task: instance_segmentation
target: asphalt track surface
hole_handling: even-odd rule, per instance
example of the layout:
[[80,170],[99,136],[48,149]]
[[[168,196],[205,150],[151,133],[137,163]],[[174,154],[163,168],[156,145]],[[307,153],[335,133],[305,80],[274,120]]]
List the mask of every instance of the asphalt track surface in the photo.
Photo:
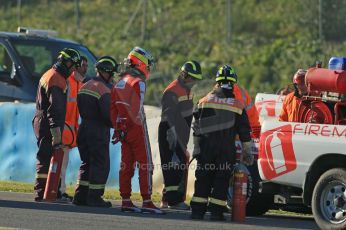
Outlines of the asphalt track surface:
[[107,229],[136,229],[143,230],[148,229],[152,230],[181,229],[254,229],[318,229],[312,217],[301,217],[266,215],[259,217],[247,217],[245,222],[241,224],[232,222],[229,215],[226,216],[227,221],[219,222],[213,222],[209,221],[209,215],[205,215],[205,220],[199,221],[191,220],[189,211],[179,211],[167,210],[166,215],[123,213],[120,210],[120,205],[119,201],[112,201],[113,207],[108,209],[76,206],[64,203],[37,203],[33,202],[33,194],[23,193],[0,192],[0,229],[62,229],[66,230],[71,229],[81,229],[85,230],[90,229],[96,230]]

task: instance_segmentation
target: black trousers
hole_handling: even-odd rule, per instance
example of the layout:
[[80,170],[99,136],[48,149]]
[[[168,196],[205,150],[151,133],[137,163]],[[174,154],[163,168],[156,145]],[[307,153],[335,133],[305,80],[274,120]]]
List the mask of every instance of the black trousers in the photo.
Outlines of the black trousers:
[[90,121],[86,122],[82,122],[79,128],[77,138],[77,143],[80,156],[82,162],[80,166],[77,184],[74,198],[81,202],[86,202],[89,200],[99,200],[103,196],[110,169],[109,143],[110,141],[110,129],[99,122]]
[[[235,151],[234,142],[230,136],[221,132],[215,132],[202,137],[199,144],[201,151],[200,155],[197,159],[197,167],[195,173],[195,188],[193,197],[191,203],[192,212],[203,214],[206,212],[208,205],[211,212],[220,213],[224,212],[226,209],[227,190],[229,185],[230,176],[233,169]],[[209,203],[207,202],[209,198]]]
[[[175,205],[181,202],[185,201],[188,167],[188,159],[185,154],[186,146],[182,146],[177,143],[176,147],[173,151],[169,149],[169,145],[167,139],[167,130],[170,128],[167,122],[161,122],[159,126],[159,146],[161,162],[161,166],[164,180],[165,187],[163,193],[162,200],[168,202],[168,205]],[[175,153],[180,162],[173,162],[172,158]]]

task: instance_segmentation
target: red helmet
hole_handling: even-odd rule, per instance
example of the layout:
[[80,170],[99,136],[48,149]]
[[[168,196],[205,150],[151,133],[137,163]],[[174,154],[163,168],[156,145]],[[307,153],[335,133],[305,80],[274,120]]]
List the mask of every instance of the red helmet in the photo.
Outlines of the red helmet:
[[299,70],[294,74],[293,79],[293,83],[298,84],[303,84],[305,81],[306,70],[301,69],[297,69]]
[[129,53],[128,58],[127,58],[130,63],[131,66],[139,70],[146,78],[147,80],[149,77],[149,73],[154,65],[154,59],[149,51],[139,47],[136,47]]

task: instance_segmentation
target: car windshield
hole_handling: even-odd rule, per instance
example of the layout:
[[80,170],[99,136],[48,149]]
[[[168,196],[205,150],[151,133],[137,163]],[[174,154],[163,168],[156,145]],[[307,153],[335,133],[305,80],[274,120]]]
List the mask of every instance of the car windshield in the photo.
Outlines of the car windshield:
[[95,56],[84,46],[72,43],[67,43],[54,41],[36,40],[17,40],[12,43],[16,51],[19,55],[20,61],[30,73],[34,78],[40,78],[44,72],[48,70],[55,62],[58,55],[58,52],[64,48],[73,48],[79,51],[81,55],[83,55],[87,58],[89,63],[87,72],[86,77],[90,78],[95,76],[94,63],[95,65],[96,60]]

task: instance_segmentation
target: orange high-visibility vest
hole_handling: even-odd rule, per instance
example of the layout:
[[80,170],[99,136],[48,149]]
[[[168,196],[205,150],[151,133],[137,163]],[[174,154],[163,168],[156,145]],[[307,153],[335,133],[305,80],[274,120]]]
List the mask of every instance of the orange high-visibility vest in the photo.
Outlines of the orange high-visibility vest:
[[247,114],[251,128],[260,127],[259,118],[258,112],[250,96],[245,89],[244,89],[237,84],[234,84],[233,94],[234,93],[236,99],[242,102]]
[[282,107],[279,117],[279,121],[294,122],[298,122],[298,118],[297,117],[301,102],[301,99],[295,96],[295,92],[291,92],[290,94],[286,95]]
[[[78,128],[79,126],[78,121],[79,117],[79,113],[77,105],[77,94],[82,84],[74,78],[74,71],[69,77],[67,80],[68,83],[67,100],[66,110],[65,123],[62,136],[62,143],[72,148],[77,146],[76,143]],[[68,128],[70,126],[71,130]]]

